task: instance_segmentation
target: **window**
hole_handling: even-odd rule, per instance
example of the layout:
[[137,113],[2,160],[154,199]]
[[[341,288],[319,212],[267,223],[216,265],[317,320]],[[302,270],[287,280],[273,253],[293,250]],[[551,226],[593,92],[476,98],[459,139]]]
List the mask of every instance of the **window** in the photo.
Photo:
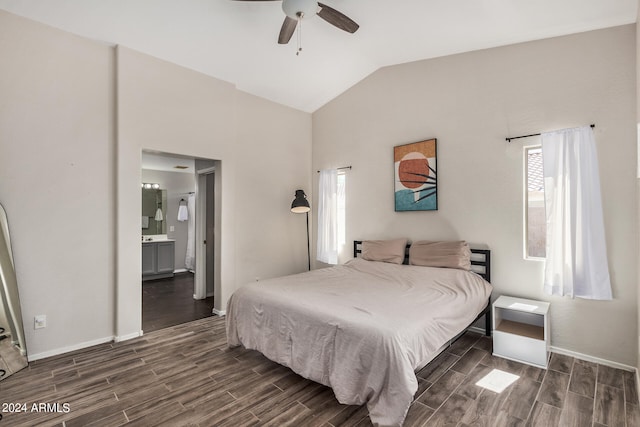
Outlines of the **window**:
[[346,225],[346,211],[345,204],[346,206],[345,187],[346,175],[344,171],[340,170],[339,169],[337,177],[337,222],[338,244],[338,252],[340,252],[340,249],[345,245],[346,241],[346,233],[345,229]]
[[526,169],[525,180],[525,242],[526,240],[525,255],[526,258],[545,258],[546,232],[545,202],[544,197],[544,185],[542,152],[541,147],[525,147],[525,165]]
[[317,245],[316,256],[317,260],[327,264],[338,264],[338,256],[345,242],[345,184],[346,180],[344,172],[334,169],[328,169],[320,171],[318,191],[318,210]]

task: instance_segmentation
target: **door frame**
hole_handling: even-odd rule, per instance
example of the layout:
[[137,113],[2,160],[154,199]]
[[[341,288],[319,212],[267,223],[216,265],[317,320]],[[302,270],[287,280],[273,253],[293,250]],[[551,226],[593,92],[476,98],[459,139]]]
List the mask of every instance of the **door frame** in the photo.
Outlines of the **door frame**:
[[[206,175],[215,174],[216,168],[214,165],[213,167],[197,170],[196,189],[196,213],[195,236],[195,245],[196,265],[194,281],[194,299],[201,299],[206,298],[207,294],[206,285],[206,247],[204,243],[206,236],[206,201],[209,192],[206,183]],[[215,292],[216,287],[214,285],[214,301],[217,296]],[[215,241],[209,243],[215,246]],[[213,314],[218,314],[214,308]]]

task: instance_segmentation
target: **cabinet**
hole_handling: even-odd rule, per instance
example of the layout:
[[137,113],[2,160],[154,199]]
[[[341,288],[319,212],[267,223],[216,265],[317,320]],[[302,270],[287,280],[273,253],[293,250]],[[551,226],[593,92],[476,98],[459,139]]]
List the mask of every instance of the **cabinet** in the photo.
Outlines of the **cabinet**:
[[547,369],[549,357],[550,329],[548,314],[550,303],[506,296],[501,296],[492,304],[493,332],[493,355],[520,362]]
[[142,243],[142,281],[161,278],[172,277],[174,273],[175,241],[152,241]]

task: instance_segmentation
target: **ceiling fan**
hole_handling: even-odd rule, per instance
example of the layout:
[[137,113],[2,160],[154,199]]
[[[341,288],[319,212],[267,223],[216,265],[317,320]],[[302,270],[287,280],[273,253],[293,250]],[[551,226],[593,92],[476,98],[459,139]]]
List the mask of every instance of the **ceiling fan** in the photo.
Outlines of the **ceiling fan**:
[[[358,30],[359,25],[347,16],[336,10],[322,3],[312,0],[282,0],[282,8],[286,16],[281,28],[278,40],[278,44],[287,44],[290,40],[299,22],[304,18],[309,18],[317,15],[329,23],[340,29],[350,33],[354,33]],[[279,0],[234,0],[237,1],[281,1]]]

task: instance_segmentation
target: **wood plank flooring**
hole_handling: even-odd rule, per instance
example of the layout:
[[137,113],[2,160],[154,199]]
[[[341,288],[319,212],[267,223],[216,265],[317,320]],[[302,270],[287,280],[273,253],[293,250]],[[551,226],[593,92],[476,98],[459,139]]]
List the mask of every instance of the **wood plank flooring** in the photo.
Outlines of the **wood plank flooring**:
[[[0,382],[0,403],[25,403],[28,411],[17,413],[4,411],[0,426],[117,426],[121,425],[158,426],[306,426],[329,427],[371,426],[366,407],[339,405],[329,388],[302,378],[291,371],[268,360],[258,353],[240,348],[227,349],[224,318],[211,317],[150,333],[133,340],[102,345],[30,363],[29,367]],[[468,332],[435,360],[417,373],[419,387],[404,426],[640,426],[640,414],[633,373],[553,353],[548,371],[491,356],[491,338]],[[495,368],[516,374],[521,377],[500,395],[476,386],[476,381]],[[51,405],[40,410],[32,410],[34,403]]]
[[142,282],[143,302],[142,313],[144,334],[150,332],[207,317],[212,316],[213,302],[213,296],[198,301],[193,299],[194,276],[191,272],[178,273],[173,277]]
[[21,353],[19,347],[12,344],[12,340],[10,336],[5,337],[7,338],[0,339],[0,380],[1,380],[24,368],[27,364],[27,360]]

